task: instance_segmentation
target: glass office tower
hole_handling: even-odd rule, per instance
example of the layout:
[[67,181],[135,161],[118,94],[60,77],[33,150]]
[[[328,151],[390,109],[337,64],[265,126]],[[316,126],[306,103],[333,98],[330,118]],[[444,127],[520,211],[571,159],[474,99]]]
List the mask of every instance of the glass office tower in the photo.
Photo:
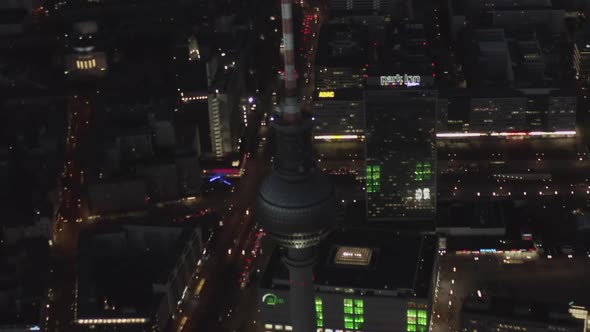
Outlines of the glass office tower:
[[369,90],[365,92],[366,114],[366,151],[367,155],[366,178],[367,216],[369,221],[389,221],[434,220],[436,202],[435,173],[436,156],[435,133],[437,93],[433,90],[409,89],[392,87],[378,90]]

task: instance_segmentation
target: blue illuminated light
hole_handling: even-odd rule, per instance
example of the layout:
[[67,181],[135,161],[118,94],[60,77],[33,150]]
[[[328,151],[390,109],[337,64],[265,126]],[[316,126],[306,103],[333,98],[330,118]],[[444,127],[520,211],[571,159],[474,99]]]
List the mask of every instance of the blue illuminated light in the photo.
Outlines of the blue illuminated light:
[[211,178],[210,177],[209,182],[212,182],[221,178],[221,176],[215,176]]
[[232,184],[228,181],[224,179],[223,182],[224,183],[227,185],[231,186]]
[[31,331],[39,331],[41,330],[39,326],[34,326],[28,329]]
[[495,253],[496,251],[496,249],[480,249],[479,251],[482,253]]

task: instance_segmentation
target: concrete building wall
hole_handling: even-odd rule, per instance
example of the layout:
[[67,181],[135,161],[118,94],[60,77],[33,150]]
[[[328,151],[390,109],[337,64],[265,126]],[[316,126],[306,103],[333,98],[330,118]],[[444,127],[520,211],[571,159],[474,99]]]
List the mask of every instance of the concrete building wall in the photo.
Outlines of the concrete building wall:
[[14,244],[22,239],[39,238],[43,238],[48,240],[52,239],[52,223],[50,219],[46,217],[43,217],[30,224],[19,225],[3,226],[3,241],[8,245]]
[[364,88],[366,79],[364,75],[367,69],[360,67],[317,67],[315,77],[316,90],[323,91],[340,89],[341,88]]

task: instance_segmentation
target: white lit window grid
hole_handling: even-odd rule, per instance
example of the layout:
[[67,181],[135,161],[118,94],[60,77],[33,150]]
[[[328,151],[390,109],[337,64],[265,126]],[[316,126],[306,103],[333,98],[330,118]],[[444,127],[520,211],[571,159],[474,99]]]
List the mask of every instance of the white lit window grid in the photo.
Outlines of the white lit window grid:
[[365,266],[369,265],[371,260],[372,255],[372,251],[370,248],[350,247],[339,247],[336,253],[335,263],[338,264],[354,265]]
[[419,189],[421,188],[415,190],[415,192],[414,199],[418,201],[426,200],[430,200],[431,197],[429,188],[427,188]]

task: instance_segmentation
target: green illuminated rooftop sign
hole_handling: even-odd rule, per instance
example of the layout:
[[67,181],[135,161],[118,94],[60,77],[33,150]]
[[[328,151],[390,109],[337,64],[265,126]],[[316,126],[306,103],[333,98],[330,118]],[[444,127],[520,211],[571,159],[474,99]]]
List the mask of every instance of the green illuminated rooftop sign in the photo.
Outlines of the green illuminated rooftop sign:
[[367,168],[367,172],[366,185],[367,193],[372,193],[381,191],[380,190],[380,182],[381,166],[377,165],[373,166],[374,165],[368,165]]
[[262,302],[266,305],[273,306],[279,304],[283,304],[285,303],[285,299],[277,296],[276,294],[270,293],[265,293],[262,298]]

